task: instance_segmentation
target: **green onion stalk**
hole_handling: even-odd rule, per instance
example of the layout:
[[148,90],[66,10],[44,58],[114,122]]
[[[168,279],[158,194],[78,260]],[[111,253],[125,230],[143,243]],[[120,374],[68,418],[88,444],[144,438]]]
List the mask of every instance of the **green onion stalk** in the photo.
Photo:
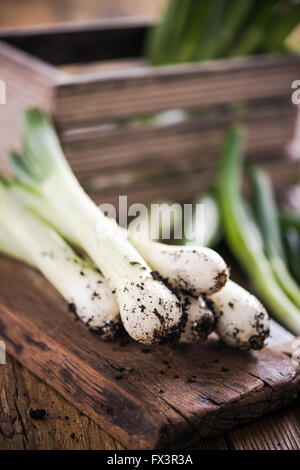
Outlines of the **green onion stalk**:
[[270,24],[267,29],[265,33],[265,38],[263,42],[263,49],[270,53],[274,53],[283,50],[287,49],[287,45],[285,43],[286,38],[288,38],[289,34],[299,25],[300,19],[300,3],[296,3],[292,6],[286,6],[286,8],[282,8],[282,12],[280,11],[270,19]]
[[263,170],[257,167],[251,167],[251,176],[256,202],[256,210],[260,228],[263,238],[265,251],[277,279],[282,288],[288,296],[300,310],[300,289],[296,282],[293,278],[288,269],[278,220],[276,203],[270,178]]
[[146,55],[152,65],[184,63],[196,61],[212,60],[216,58],[244,56],[260,53],[269,53],[280,52],[288,49],[285,40],[298,24],[300,19],[300,4],[293,1],[267,0],[169,0],[161,19],[153,29],[147,39],[146,50]]
[[300,237],[299,233],[294,227],[284,229],[284,239],[287,256],[288,261],[290,269],[294,277],[300,285]]
[[[264,39],[266,31],[265,32],[265,27],[272,13],[274,6],[281,0],[264,0],[263,2],[260,0],[255,0],[251,11],[250,12],[249,17],[238,40],[236,41],[236,45],[230,50],[229,55],[233,57],[238,56],[246,56],[254,53],[258,50]],[[270,30],[270,35],[272,34]]]
[[262,238],[257,226],[246,209],[241,193],[241,181],[242,175],[243,153],[245,138],[244,130],[237,126],[231,129],[226,139],[220,161],[217,185],[218,197],[226,240],[230,248],[242,265],[254,284],[261,297],[270,308],[276,318],[296,335],[300,335],[300,311],[283,291],[275,276],[272,268],[264,252]]
[[294,228],[300,232],[300,216],[298,213],[289,211],[280,211],[279,216],[280,222],[282,226],[286,228],[291,227],[289,228]]

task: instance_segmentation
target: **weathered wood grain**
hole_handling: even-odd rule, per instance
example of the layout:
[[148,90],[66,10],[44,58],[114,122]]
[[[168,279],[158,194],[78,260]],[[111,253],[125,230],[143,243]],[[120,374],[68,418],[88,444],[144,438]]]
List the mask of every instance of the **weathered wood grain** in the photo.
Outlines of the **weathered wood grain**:
[[181,346],[174,350],[167,347],[144,347],[133,342],[126,344],[120,342],[106,343],[90,332],[80,322],[75,322],[67,311],[65,303],[48,283],[36,271],[1,257],[0,284],[0,336],[6,343],[8,351],[43,380],[58,391],[112,435],[129,448],[176,448],[192,444],[204,437],[221,433],[235,426],[285,405],[295,397],[299,388],[300,377],[296,366],[285,356],[268,349],[255,353],[233,352],[213,339],[201,345]]
[[184,171],[186,167],[191,169],[212,167],[218,159],[226,131],[233,122],[238,122],[246,126],[248,134],[247,147],[247,154],[250,158],[258,160],[263,159],[265,154],[277,156],[279,151],[283,151],[287,143],[291,141],[293,136],[293,127],[296,116],[296,108],[285,100],[280,108],[276,102],[252,106],[242,112],[235,112],[229,109],[216,111],[208,110],[206,115],[190,118],[186,121],[177,124],[161,126],[149,125],[130,126],[125,124],[119,127],[111,125],[70,130],[66,131],[62,129],[60,135],[65,152],[75,171],[83,178],[96,174],[102,175],[133,170],[151,173],[155,169],[162,174],[164,169],[168,169],[170,173],[175,170]]
[[278,411],[265,417],[263,421],[258,421],[254,422],[235,430],[231,431],[227,437],[227,441],[230,448],[237,450],[300,450],[300,405],[299,400],[296,403],[286,409]]
[[[88,193],[90,194],[97,204],[106,203],[111,203],[118,211],[119,203],[119,195],[127,195],[128,206],[135,203],[142,203],[147,205],[159,201],[173,201],[181,203],[190,203],[194,201],[196,197],[209,187],[215,178],[216,172],[216,161],[214,166],[206,168],[197,167],[193,168],[182,168],[181,171],[170,168],[165,169],[161,168],[161,173],[153,171],[148,173],[137,172],[132,172],[120,173],[112,176],[106,175],[87,178],[81,178],[82,183]],[[251,160],[258,163],[270,174],[276,190],[281,191],[285,188],[293,181],[299,165],[295,162],[285,161],[281,155],[279,158],[260,160]],[[249,190],[248,185],[245,184],[245,191]],[[214,156],[210,157],[214,163]]]
[[[64,449],[122,449],[123,447],[86,416],[81,413],[52,389],[33,375],[8,355],[6,366],[0,366],[0,450],[23,450],[27,449],[34,450],[41,449],[45,450]],[[41,409],[46,411],[45,419],[41,420],[33,419],[30,415],[30,410],[36,410]]]
[[85,122],[95,123],[101,120],[151,113],[172,109],[188,109],[254,100],[283,97],[290,98],[291,84],[298,74],[300,61],[299,56],[293,57],[286,56],[272,57],[261,56],[252,58],[220,60],[207,63],[170,66],[153,68],[147,66],[118,71],[107,71],[100,74],[95,73],[67,76],[57,85],[55,117],[59,125],[63,127],[64,123],[81,125]]
[[[55,449],[68,450],[72,449],[85,450],[120,450],[124,447],[92,421],[68,402],[58,393],[35,376],[15,360],[8,356],[6,366],[0,366],[0,450],[18,450],[29,449],[50,450]],[[188,449],[197,450],[292,450],[298,450],[300,446],[300,403],[298,399],[292,404],[280,410],[218,437],[204,439],[197,445]],[[46,409],[45,420],[40,421],[32,419],[29,414],[30,409]]]

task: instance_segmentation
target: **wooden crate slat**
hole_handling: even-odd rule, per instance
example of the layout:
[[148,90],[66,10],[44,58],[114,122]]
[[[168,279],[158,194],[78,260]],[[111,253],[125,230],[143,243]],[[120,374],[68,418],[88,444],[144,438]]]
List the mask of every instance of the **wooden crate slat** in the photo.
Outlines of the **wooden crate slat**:
[[153,68],[147,67],[109,72],[84,74],[64,79],[57,87],[57,103],[55,111],[55,118],[60,126],[65,127],[83,123],[147,113],[153,113],[164,110],[178,108],[187,109],[261,99],[281,97],[290,98],[292,83],[298,75],[300,70],[300,59],[297,55],[292,57],[259,57],[246,59],[231,59],[214,63]]
[[55,70],[37,59],[27,55],[4,43],[0,42],[0,79],[5,81],[6,87],[6,104],[0,106],[0,127],[1,131],[0,146],[0,167],[5,168],[5,153],[12,148],[20,148],[21,142],[21,111],[28,106],[38,106],[50,112],[53,100],[54,82],[57,76]]
[[[140,203],[147,204],[157,201],[169,200],[181,203],[190,203],[194,201],[196,197],[209,187],[216,177],[216,164],[209,168],[202,168],[196,167],[185,173],[159,175],[147,176],[139,182],[123,182],[118,181],[104,186],[97,178],[83,179],[82,182],[86,190],[97,203],[112,203],[118,208],[119,195],[126,195],[128,198],[128,204]],[[288,186],[293,180],[298,169],[297,163],[288,161],[284,162],[282,156],[276,155],[277,158],[259,161],[259,164],[269,173],[274,185],[275,189],[279,191]],[[249,192],[249,187],[245,180],[245,191]]]
[[[197,161],[206,166],[211,164],[211,159],[217,159],[227,129],[232,121],[231,115],[209,120],[194,119],[171,126],[161,127],[147,127],[118,129],[99,135],[86,135],[84,130],[71,139],[62,132],[61,136],[64,149],[75,171],[82,177],[96,171],[111,173],[124,169],[149,170],[156,164],[160,167],[168,165],[170,169],[185,166]],[[292,105],[279,112],[274,112],[272,108],[266,111],[257,109],[240,116],[238,121],[246,124],[249,132],[247,151],[249,156],[275,152],[277,153],[279,148],[283,149],[292,138],[295,115],[295,110]]]

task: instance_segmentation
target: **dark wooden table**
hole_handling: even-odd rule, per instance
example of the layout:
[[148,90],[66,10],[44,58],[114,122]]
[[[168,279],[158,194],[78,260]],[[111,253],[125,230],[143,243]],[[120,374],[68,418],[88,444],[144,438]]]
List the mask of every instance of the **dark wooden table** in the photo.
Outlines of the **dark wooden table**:
[[[33,375],[12,358],[8,356],[6,365],[0,365],[0,450],[39,449],[76,449],[87,450],[91,449],[108,450],[125,449],[122,445],[106,433],[96,424],[78,411],[60,395]],[[298,400],[286,408],[218,437],[204,440],[192,449],[203,450],[244,450],[300,450],[300,398]],[[30,409],[46,409],[46,417],[42,420],[37,420],[30,417]]]

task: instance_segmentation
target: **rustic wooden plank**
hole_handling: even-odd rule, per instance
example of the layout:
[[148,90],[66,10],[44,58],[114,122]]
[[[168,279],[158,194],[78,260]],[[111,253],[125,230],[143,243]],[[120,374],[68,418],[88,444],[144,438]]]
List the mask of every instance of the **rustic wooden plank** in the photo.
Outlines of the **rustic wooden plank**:
[[229,448],[226,441],[226,434],[220,436],[212,438],[207,438],[200,441],[197,445],[192,447],[190,450],[229,450]]
[[259,420],[232,431],[226,436],[226,441],[231,449],[238,450],[300,450],[300,402],[298,399],[293,405],[266,416],[263,420]]
[[[94,449],[109,450],[121,449],[124,447],[108,435],[92,421],[77,410],[60,395],[50,388],[8,355],[6,365],[0,368],[1,385],[0,392],[0,450],[11,449],[17,450],[24,449],[79,449],[90,450]],[[295,433],[300,424],[300,402],[296,401],[293,405],[287,407],[283,410],[267,416],[246,426],[240,426],[238,430],[221,436],[202,440],[193,450],[216,450],[239,449],[255,450],[270,449],[295,449],[300,445],[299,434]],[[40,421],[30,418],[30,409],[45,409],[46,413],[45,419]]]
[[139,66],[141,64],[141,60],[136,58],[130,59],[126,58],[121,60],[101,61],[96,61],[85,63],[79,63],[66,65],[62,65],[57,68],[64,73],[72,74],[76,74],[87,73],[96,71],[101,72],[105,70],[112,69],[127,69],[133,67]]
[[[121,450],[125,448],[86,416],[75,408],[58,393],[35,376],[14,359],[8,356],[6,365],[0,368],[1,385],[0,392],[0,450],[21,450],[25,449],[34,450],[51,450],[55,449],[64,450]],[[206,439],[197,445],[196,449],[223,450],[227,448],[224,436]],[[30,417],[30,411],[38,409],[46,410],[46,414],[44,420],[37,420]]]
[[[0,286],[0,336],[6,343],[8,351],[43,380],[52,386],[129,448],[174,448],[189,445],[206,436],[221,433],[234,426],[284,405],[294,398],[299,388],[300,377],[296,366],[286,357],[268,349],[255,353],[234,352],[213,338],[202,345],[180,346],[174,350],[164,347],[150,346],[146,355],[142,346],[132,341],[125,345],[120,342],[106,343],[90,332],[79,322],[72,322],[64,302],[47,282],[35,271],[1,257]],[[121,380],[117,379],[121,367],[126,368]],[[196,376],[194,384],[187,382],[190,376]],[[12,275],[14,279],[13,291],[11,281]],[[178,372],[181,377],[173,379]],[[161,361],[168,360],[168,366]]]
[[75,171],[83,177],[90,174],[119,171],[132,169],[145,172],[164,167],[169,168],[170,172],[179,169],[185,170],[185,166],[190,167],[200,166],[207,167],[212,166],[212,159],[217,159],[228,127],[234,122],[243,123],[247,128],[248,133],[247,150],[249,158],[256,158],[265,153],[278,154],[278,149],[284,149],[293,138],[293,128],[296,116],[296,107],[285,102],[283,103],[267,103],[261,106],[251,106],[240,112],[228,109],[216,111],[210,114],[191,118],[187,120],[176,124],[163,126],[147,125],[114,127],[109,125],[90,128],[78,128],[66,131],[61,130],[60,135],[65,152]]
[[[190,203],[194,201],[196,197],[209,187],[216,177],[216,168],[217,158],[213,159],[213,155],[211,160],[216,163],[208,168],[191,167],[185,171],[182,170],[174,171],[166,169],[159,174],[152,172],[141,174],[124,173],[110,177],[106,175],[87,178],[83,178],[79,171],[77,174],[82,179],[82,183],[87,192],[90,194],[97,204],[104,203],[112,203],[117,209],[119,200],[119,195],[126,195],[128,199],[128,205],[136,203],[143,203],[147,205],[154,202],[160,201],[169,200],[181,203]],[[294,179],[295,172],[297,172],[297,163],[286,160],[286,162],[282,156],[277,158],[260,159],[251,161],[258,163],[270,174],[276,190],[281,191],[289,185]],[[245,191],[249,193],[249,185],[245,183]]]
[[[6,365],[0,367],[0,450],[38,449],[42,450],[53,449],[67,450],[71,449],[86,450],[120,450],[125,448],[106,433],[90,419],[81,413],[54,390],[45,384],[15,360],[8,356]],[[300,443],[299,435],[300,417],[300,403],[298,399],[292,404],[280,410],[219,437],[205,439],[190,449],[195,450],[224,450],[233,449],[254,450],[299,449]],[[30,409],[46,409],[46,418],[41,421],[32,419],[29,414]]]
[[158,67],[140,67],[117,71],[113,70],[100,73],[83,74],[66,77],[57,85],[57,106],[55,112],[55,118],[61,126],[72,123],[81,125],[85,122],[97,122],[104,120],[139,114],[156,112],[175,108],[190,109],[213,105],[232,103],[243,101],[282,97],[289,99],[291,92],[291,84],[299,72],[300,60],[299,56],[261,56],[244,59],[233,59],[221,60],[205,63]]
[[[34,450],[73,449],[77,450],[86,449],[97,449],[106,450],[123,449],[122,445],[103,431],[91,420],[76,409],[60,395],[23,367],[8,355],[6,366],[0,366],[0,450],[20,450],[27,449]],[[39,420],[30,417],[30,410],[34,411],[39,409],[46,410],[45,419]]]

